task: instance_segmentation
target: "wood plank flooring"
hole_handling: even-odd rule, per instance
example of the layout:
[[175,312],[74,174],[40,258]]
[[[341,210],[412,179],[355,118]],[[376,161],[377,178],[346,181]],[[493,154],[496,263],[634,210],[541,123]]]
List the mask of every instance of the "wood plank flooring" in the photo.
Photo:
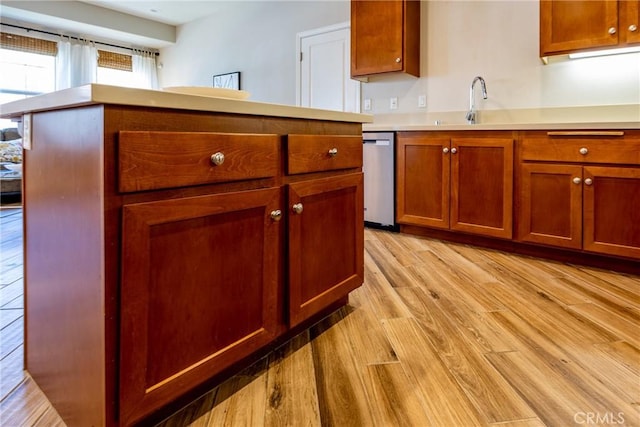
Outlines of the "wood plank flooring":
[[[520,427],[591,425],[640,426],[640,277],[410,236],[368,229],[365,234],[365,285],[352,294],[348,305],[167,419],[157,427],[186,426],[475,426]],[[26,372],[22,371],[23,331],[21,209],[1,209],[0,214],[0,374],[0,426],[61,426],[65,425]]]

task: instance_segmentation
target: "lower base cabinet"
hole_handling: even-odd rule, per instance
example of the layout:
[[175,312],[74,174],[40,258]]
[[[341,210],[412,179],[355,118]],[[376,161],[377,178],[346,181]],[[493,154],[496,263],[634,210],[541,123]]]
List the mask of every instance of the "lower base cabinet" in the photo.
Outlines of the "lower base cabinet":
[[289,185],[288,192],[291,214],[289,219],[289,313],[291,326],[297,325],[333,302],[342,298],[364,282],[364,234],[363,173],[328,178],[294,183]]
[[397,222],[401,224],[423,226],[508,239],[512,238],[513,178],[514,140],[510,133],[500,133],[464,132],[460,133],[424,132],[400,132],[397,139]]
[[278,273],[281,260],[281,230],[283,223],[272,218],[271,213],[282,207],[279,188],[259,190],[201,196],[127,205],[123,207],[120,374],[120,405],[123,424],[129,425],[171,401],[173,397],[182,394],[268,343],[276,336],[279,318],[277,307],[281,290]]
[[363,283],[362,125],[356,122],[233,114],[102,104],[32,113],[33,147],[25,156],[25,368],[68,426],[121,427],[135,425],[151,425],[200,392],[211,387],[349,300],[348,293]]

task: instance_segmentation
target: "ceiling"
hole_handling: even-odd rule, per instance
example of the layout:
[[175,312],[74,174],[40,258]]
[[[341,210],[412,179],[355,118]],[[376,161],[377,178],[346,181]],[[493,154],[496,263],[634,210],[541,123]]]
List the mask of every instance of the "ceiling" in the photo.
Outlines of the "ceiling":
[[155,21],[176,26],[182,24],[187,23],[212,14],[216,12],[224,2],[220,0],[203,0],[199,1],[189,0],[154,0],[132,1],[98,0],[83,0],[84,3],[89,3],[101,7],[110,9]]

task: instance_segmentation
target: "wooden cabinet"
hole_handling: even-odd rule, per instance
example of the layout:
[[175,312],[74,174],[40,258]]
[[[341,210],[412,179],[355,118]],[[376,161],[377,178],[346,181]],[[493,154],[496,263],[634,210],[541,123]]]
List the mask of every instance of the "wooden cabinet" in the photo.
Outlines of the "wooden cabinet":
[[639,0],[541,0],[540,5],[540,53],[541,57],[552,55],[607,48],[622,47],[640,42]]
[[513,137],[509,134],[418,132],[400,132],[397,139],[397,222],[402,224],[426,226],[508,239],[512,237],[513,177]]
[[362,168],[363,152],[361,136],[309,135],[287,135],[287,169],[293,181],[287,186],[288,199],[289,299],[289,324],[294,326],[309,318],[315,313],[346,296],[351,291],[362,284],[364,279],[364,225],[363,176],[361,172],[327,177],[311,173],[319,171],[342,170],[349,168]]
[[364,277],[364,230],[363,175],[360,173],[293,183],[288,186],[288,198],[290,210],[289,225],[289,315],[291,325],[296,325],[343,297],[363,283]]
[[201,383],[203,378],[210,378],[273,340],[277,334],[279,293],[283,290],[278,282],[281,259],[281,222],[271,217],[271,213],[281,208],[282,202],[279,188],[263,189],[123,205],[120,367],[120,415],[123,424],[129,425]]
[[363,282],[362,126],[359,122],[249,115],[101,104],[32,113],[33,149],[25,152],[25,224],[26,368],[68,426],[120,426],[152,424],[157,414],[181,400],[230,375],[233,371],[347,302],[348,293]]
[[419,78],[420,72],[420,1],[414,0],[351,0],[351,77],[358,77],[393,72],[404,72]]
[[520,146],[521,163],[520,168],[518,227],[518,240],[536,243],[632,258],[640,258],[640,211],[638,203],[640,195],[640,139],[636,133],[626,136],[621,131],[609,132],[526,132]]

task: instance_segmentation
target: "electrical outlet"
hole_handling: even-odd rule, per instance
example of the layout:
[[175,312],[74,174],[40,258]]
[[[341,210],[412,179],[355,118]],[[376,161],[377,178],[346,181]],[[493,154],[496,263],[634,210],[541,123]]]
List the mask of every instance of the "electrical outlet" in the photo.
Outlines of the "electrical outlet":
[[421,108],[426,107],[426,95],[419,95],[418,100],[418,107]]
[[372,107],[371,100],[372,99],[367,98],[365,100],[364,98],[364,103],[363,107],[364,111],[370,111]]
[[393,110],[397,109],[398,107],[398,99],[397,97],[394,97],[390,98],[390,109]]

